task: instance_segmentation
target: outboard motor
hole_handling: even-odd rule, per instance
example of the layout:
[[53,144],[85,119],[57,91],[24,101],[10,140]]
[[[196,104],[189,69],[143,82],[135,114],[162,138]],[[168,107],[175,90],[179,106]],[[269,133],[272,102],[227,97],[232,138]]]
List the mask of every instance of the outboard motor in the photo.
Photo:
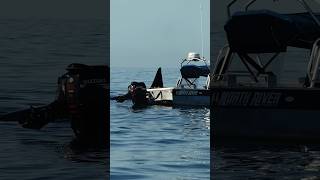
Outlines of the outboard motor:
[[141,82],[131,82],[131,83],[128,88],[129,92],[131,95],[132,101],[135,107],[136,106],[146,106],[148,105],[147,92],[145,83]]
[[108,145],[109,135],[109,100],[110,96],[109,91],[109,67],[105,65],[89,66],[82,64],[70,64],[67,68],[67,73],[58,78],[57,98],[50,104],[40,107],[32,107],[28,109],[10,113],[0,117],[0,121],[18,121],[24,128],[39,129],[56,119],[66,118],[71,120],[71,126],[79,142],[102,145]]
[[60,92],[57,99],[61,99],[66,102],[68,112],[71,117],[71,126],[75,134],[80,141],[99,143],[103,143],[107,144],[107,141],[109,133],[109,122],[108,120],[109,116],[108,112],[109,102],[109,91],[108,87],[109,83],[108,75],[109,68],[106,66],[89,66],[81,64],[70,64],[67,69],[68,72],[59,79],[59,88]]

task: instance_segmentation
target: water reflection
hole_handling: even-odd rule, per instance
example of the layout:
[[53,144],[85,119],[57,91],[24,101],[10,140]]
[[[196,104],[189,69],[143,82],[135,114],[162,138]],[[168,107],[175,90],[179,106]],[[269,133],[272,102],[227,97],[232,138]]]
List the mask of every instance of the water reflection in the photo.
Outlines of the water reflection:
[[209,108],[199,107],[194,107],[190,108],[184,107],[178,107],[174,108],[177,109],[179,111],[181,116],[187,118],[185,119],[190,119],[190,125],[195,124],[201,123],[199,124],[200,128],[202,128],[204,127],[209,130],[210,130],[210,110]]
[[88,162],[95,163],[103,165],[108,165],[109,167],[109,148],[105,147],[89,147],[82,144],[78,144],[73,141],[63,146],[63,150],[64,158],[76,162]]
[[239,141],[237,142],[224,142],[223,144],[215,145],[211,154],[212,160],[212,167],[211,175],[212,179],[248,179],[249,177],[253,179],[320,179],[320,145],[316,144],[292,143],[287,143],[279,142],[275,143],[265,142],[245,142]]

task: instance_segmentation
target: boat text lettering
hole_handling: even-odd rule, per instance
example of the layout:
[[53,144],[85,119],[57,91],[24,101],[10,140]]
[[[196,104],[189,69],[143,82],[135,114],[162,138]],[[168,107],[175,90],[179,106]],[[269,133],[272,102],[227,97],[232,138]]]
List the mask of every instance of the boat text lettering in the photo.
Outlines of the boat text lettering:
[[211,99],[213,105],[224,106],[241,106],[248,107],[246,106],[257,107],[276,107],[279,103],[281,95],[281,93],[275,92],[213,92]]

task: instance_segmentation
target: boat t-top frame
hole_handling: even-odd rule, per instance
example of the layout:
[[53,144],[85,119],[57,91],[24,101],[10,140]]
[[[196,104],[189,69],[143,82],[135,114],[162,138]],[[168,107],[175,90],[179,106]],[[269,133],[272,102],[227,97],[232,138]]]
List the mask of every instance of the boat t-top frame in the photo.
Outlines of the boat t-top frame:
[[[264,49],[256,52],[252,52],[244,50],[238,50],[234,51],[228,44],[221,49],[218,56],[216,61],[214,70],[211,76],[210,85],[212,87],[217,86],[221,86],[221,80],[228,81],[232,82],[228,82],[227,86],[233,86],[236,82],[235,78],[241,76],[248,76],[248,73],[244,74],[243,72],[230,73],[226,74],[226,73],[233,58],[234,54],[237,54],[241,61],[244,65],[249,73],[249,76],[253,79],[255,83],[259,83],[259,76],[263,75],[262,79],[266,80],[268,87],[273,87],[277,86],[277,80],[275,75],[271,72],[267,72],[266,70],[269,66],[278,56],[282,52],[287,51],[283,49],[276,49],[275,51],[271,51],[274,53],[266,63],[264,64],[261,63],[261,59],[259,54],[268,53],[272,52],[264,52],[263,53]],[[320,63],[320,38],[316,36],[316,41],[313,42],[312,48],[309,48],[311,51],[306,80],[307,82],[304,83],[304,87],[312,88],[320,86],[320,71],[319,67]],[[297,0],[305,9],[312,18],[316,25],[320,28],[320,21],[310,7],[308,3],[304,0]],[[232,0],[227,6],[227,13],[230,20],[231,16],[231,7],[239,0]],[[254,4],[258,0],[249,0],[244,6],[244,11],[247,12],[250,6]],[[255,54],[255,58],[248,54]]]
[[[208,86],[209,81],[210,83],[210,70],[207,63],[205,58],[200,56],[200,54],[192,52],[190,52],[189,54],[188,52],[188,57],[182,60],[180,64],[180,68],[181,76],[178,80],[176,84],[177,89],[178,88],[182,88],[195,89],[197,88],[196,83],[197,79],[201,76],[206,76],[207,78],[206,85],[204,86],[207,90]],[[197,66],[192,63],[201,62],[205,65],[201,66]]]
[[[313,11],[309,5],[305,0],[295,0],[298,2],[302,5],[311,16],[319,27],[320,27],[320,22],[319,20],[315,15]],[[227,9],[227,14],[230,19],[231,16],[231,7],[239,0],[233,0],[228,4]],[[244,6],[245,11],[248,11],[249,7],[254,4],[257,0],[249,0]],[[276,1],[280,1],[278,0],[273,0],[274,2]]]

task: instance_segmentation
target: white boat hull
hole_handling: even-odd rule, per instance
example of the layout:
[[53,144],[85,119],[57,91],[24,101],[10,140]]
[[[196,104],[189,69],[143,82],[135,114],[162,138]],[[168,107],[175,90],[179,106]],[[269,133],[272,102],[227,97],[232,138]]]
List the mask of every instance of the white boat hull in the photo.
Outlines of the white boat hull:
[[210,106],[210,90],[202,89],[174,89],[173,92],[173,105],[188,106]]
[[[148,91],[157,102],[165,101],[167,105],[167,101],[172,101],[173,106],[210,106],[210,90],[202,89],[187,89],[167,88],[157,88],[153,89],[148,89]],[[162,103],[157,103],[160,104]]]

